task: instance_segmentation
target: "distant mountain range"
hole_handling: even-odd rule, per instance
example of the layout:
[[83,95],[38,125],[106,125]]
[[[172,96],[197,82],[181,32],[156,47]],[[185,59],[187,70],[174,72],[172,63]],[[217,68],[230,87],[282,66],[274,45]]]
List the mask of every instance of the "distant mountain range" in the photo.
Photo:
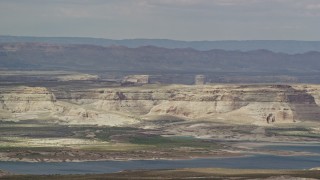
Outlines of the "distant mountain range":
[[162,39],[137,39],[117,40],[97,38],[66,37],[36,37],[14,36],[0,36],[0,43],[30,42],[46,43],[61,44],[84,44],[102,46],[124,46],[134,48],[144,46],[154,46],[166,48],[192,48],[196,50],[200,50],[205,51],[215,49],[227,50],[232,51],[250,51],[263,49],[275,52],[280,52],[289,54],[293,54],[304,53],[312,51],[320,51],[320,41],[298,41],[276,40],[260,40],[238,41],[182,41]]
[[245,52],[237,51],[215,50],[201,51],[188,48],[180,49],[172,49],[150,46],[146,46],[135,48],[130,48],[122,46],[115,46],[107,47],[92,45],[58,45],[43,43],[4,43],[0,45],[0,68],[5,69],[53,70],[106,71],[136,72],[141,73],[155,72],[194,73],[228,72],[259,73],[266,73],[270,74],[275,73],[285,74],[300,73],[320,73],[320,52],[309,52],[301,54],[292,55],[283,53],[277,53],[267,50],[257,50]]

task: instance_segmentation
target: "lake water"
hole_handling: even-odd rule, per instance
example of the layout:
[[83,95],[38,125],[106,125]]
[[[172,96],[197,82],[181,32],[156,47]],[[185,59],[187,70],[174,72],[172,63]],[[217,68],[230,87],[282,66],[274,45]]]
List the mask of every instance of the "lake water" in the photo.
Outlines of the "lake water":
[[320,156],[320,145],[270,145],[268,146],[264,146],[263,149],[280,150],[288,151],[303,152],[318,153]]
[[232,168],[257,169],[308,169],[320,166],[320,156],[284,156],[262,155],[255,155],[255,156],[231,158],[218,158],[204,159],[182,160],[145,160],[123,161],[112,161],[90,162],[75,162],[49,163],[41,162],[37,163],[17,162],[0,162],[0,169],[19,174],[85,174],[108,173],[116,172],[126,170],[151,169],[161,169],[184,168],[205,168],[209,167]]

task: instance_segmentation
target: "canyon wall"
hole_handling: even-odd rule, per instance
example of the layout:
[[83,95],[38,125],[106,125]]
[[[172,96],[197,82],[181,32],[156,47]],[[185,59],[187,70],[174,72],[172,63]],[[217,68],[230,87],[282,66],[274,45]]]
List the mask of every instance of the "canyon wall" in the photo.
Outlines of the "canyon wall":
[[89,90],[69,91],[64,92],[38,87],[20,87],[12,89],[6,88],[0,90],[0,110],[2,115],[0,118],[5,119],[11,119],[27,117],[31,114],[37,114],[36,118],[42,118],[45,113],[47,119],[54,119],[68,123],[117,125],[135,123],[145,119],[149,119],[153,117],[172,116],[190,120],[197,120],[220,121],[232,123],[238,123],[262,125],[284,123],[290,123],[300,121],[319,121],[320,114],[319,101],[319,87],[315,86],[302,86],[298,85],[294,86],[284,85],[216,85],[194,86],[170,85],[171,86],[157,85],[146,85],[137,87],[94,88]]

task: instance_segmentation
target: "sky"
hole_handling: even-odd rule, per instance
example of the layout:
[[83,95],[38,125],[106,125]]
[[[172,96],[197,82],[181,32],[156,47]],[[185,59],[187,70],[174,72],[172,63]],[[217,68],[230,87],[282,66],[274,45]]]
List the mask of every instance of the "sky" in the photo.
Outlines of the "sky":
[[189,40],[315,40],[320,40],[320,0],[0,0],[0,35],[36,36],[57,37],[92,37],[114,39],[132,39],[136,38]]

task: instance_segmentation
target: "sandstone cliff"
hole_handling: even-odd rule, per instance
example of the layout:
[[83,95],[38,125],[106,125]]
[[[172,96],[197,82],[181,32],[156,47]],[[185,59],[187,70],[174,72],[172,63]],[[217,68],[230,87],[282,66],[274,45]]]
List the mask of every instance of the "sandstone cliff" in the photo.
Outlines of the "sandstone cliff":
[[221,85],[189,86],[173,85],[169,86],[151,85],[139,87],[128,87],[108,88],[62,92],[51,91],[45,88],[35,87],[21,87],[13,89],[2,89],[0,96],[0,106],[2,119],[42,118],[43,114],[46,114],[48,118],[55,119],[69,123],[94,124],[119,125],[138,122],[141,119],[149,119],[154,116],[174,116],[190,120],[203,120],[220,121],[232,123],[239,123],[265,125],[269,124],[290,123],[297,121],[319,121],[320,113],[318,87],[279,85]]
[[39,114],[40,115],[44,113],[49,113],[57,110],[55,104],[54,104],[56,100],[54,94],[50,93],[46,88],[38,87],[16,87],[12,88],[2,88],[0,95],[0,108],[1,114],[0,118],[3,119],[11,118],[16,119],[20,119],[20,117],[23,119],[27,119],[40,118]]

